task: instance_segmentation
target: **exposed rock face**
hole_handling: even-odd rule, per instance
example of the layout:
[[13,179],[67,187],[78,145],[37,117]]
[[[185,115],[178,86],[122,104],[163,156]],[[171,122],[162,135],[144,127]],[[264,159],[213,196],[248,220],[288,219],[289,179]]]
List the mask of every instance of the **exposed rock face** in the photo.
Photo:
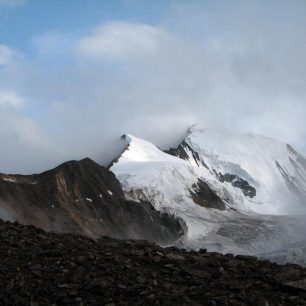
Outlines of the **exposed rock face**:
[[232,184],[234,186],[232,187],[240,188],[245,196],[247,196],[251,198],[254,198],[256,195],[256,189],[252,186],[245,180],[236,175],[228,173],[224,174],[220,173],[219,172],[218,177],[221,182],[228,182]]
[[213,208],[221,210],[225,210],[225,205],[223,201],[221,200],[219,196],[217,196],[215,192],[211,190],[211,189],[203,180],[199,179],[197,184],[193,186],[195,188],[192,190],[190,190],[190,193],[194,202],[199,205],[203,206],[207,208]]
[[150,203],[129,201],[125,200],[121,185],[113,173],[89,159],[85,159],[81,161],[72,161],[65,163],[54,169],[38,175],[23,176],[19,175],[0,175],[0,217],[4,219],[15,220],[23,224],[31,224],[49,231],[78,233],[94,237],[105,235],[112,237],[126,239],[130,238],[139,239],[146,239],[163,244],[173,243],[183,232],[180,221],[169,215],[157,212]]
[[203,166],[208,169],[207,165],[205,163],[200,157],[198,153],[190,147],[191,146],[187,144],[186,141],[184,141],[176,148],[171,148],[168,150],[163,151],[166,153],[180,158],[191,163],[192,164],[194,163],[199,167]]
[[[191,190],[189,190],[192,200],[197,204],[204,207],[209,208],[213,208],[221,210],[225,210],[225,205],[221,198],[200,178],[197,183],[193,185]],[[180,158],[198,167],[204,167],[210,170],[203,160],[200,158],[199,154],[195,151],[184,141],[176,148],[171,148],[163,152]]]
[[[256,189],[248,183],[249,182],[241,178],[237,175],[229,173],[222,174],[221,172],[217,173],[216,169],[210,169],[206,164],[204,160],[200,157],[198,152],[196,152],[185,140],[176,148],[171,148],[165,151],[164,152],[169,154],[180,158],[186,161],[199,167],[204,167],[208,169],[220,182],[228,182],[232,184],[232,186],[241,189],[244,195],[253,198],[256,196]],[[205,184],[202,179],[201,183],[202,187]],[[205,189],[209,188],[208,185]],[[201,194],[204,195],[203,191]]]
[[165,249],[144,241],[121,241],[103,237],[97,241],[76,235],[47,233],[31,226],[24,226],[0,221],[0,304],[5,306],[18,305],[173,305],[237,305],[264,305],[275,306],[306,305],[306,269],[293,265],[280,266],[266,261],[257,261],[254,257],[242,256],[222,255],[215,253],[209,253],[204,250],[199,252],[182,250],[171,247]]

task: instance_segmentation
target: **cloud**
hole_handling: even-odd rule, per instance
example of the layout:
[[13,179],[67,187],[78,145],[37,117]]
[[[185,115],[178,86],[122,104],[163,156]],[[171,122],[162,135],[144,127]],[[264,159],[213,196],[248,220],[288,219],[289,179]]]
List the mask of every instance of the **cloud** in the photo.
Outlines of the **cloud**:
[[0,106],[11,106],[15,108],[19,108],[23,106],[25,103],[25,99],[19,96],[13,92],[4,91],[0,91]]
[[117,22],[110,22],[97,28],[89,35],[80,39],[78,43],[78,49],[81,54],[96,58],[103,58],[103,57],[119,59],[125,59],[136,56],[150,55],[151,56],[158,52],[160,40],[166,37],[165,32],[158,28],[148,25],[139,23]]
[[40,127],[33,119],[27,117],[18,111],[21,105],[24,105],[25,99],[17,95],[16,93],[0,91],[0,133],[1,153],[0,166],[1,172],[17,172],[30,173],[35,172],[36,169],[43,169],[47,163],[52,164],[56,161],[58,162],[62,159],[58,157],[60,153],[58,149],[53,147]]
[[[0,67],[0,79],[2,100],[0,104],[3,122],[1,127],[2,143],[10,142],[10,149],[1,158],[0,172],[9,169],[14,172],[42,171],[60,161],[88,156],[106,165],[122,149],[115,139],[128,132],[152,141],[163,148],[178,144],[189,124],[198,123],[204,127],[242,132],[254,131],[287,142],[306,154],[306,126],[304,118],[306,111],[306,49],[305,20],[306,6],[299,1],[272,1],[264,5],[259,1],[252,2],[236,1],[231,5],[217,1],[210,5],[201,1],[195,1],[192,5],[179,2],[173,4],[173,9],[163,20],[151,25],[142,22],[112,21],[93,27],[88,31],[80,28],[73,33],[53,30],[32,38],[32,58],[15,56]],[[24,166],[12,152],[29,151],[35,148],[36,158]],[[12,156],[19,162],[14,164]],[[43,156],[38,164],[38,156]]]
[[16,52],[7,46],[2,44],[0,44],[0,69],[2,65],[3,66],[10,64],[18,55],[17,52]]

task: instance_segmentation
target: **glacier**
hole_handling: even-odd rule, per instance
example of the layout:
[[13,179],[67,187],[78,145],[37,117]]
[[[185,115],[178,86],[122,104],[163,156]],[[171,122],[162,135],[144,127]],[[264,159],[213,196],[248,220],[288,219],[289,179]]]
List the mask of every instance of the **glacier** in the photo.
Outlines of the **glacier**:
[[[268,258],[280,263],[291,262],[306,265],[306,227],[304,223],[306,211],[306,160],[289,145],[258,134],[252,133],[238,135],[234,134],[204,129],[194,126],[189,128],[187,136],[179,146],[164,152],[152,143],[129,134],[122,137],[127,147],[110,167],[122,184],[126,197],[130,199],[150,201],[157,210],[171,213],[183,220],[186,225],[186,233],[175,245],[190,249],[198,249],[202,248],[223,253],[254,255],[261,258]],[[215,206],[210,207],[211,197],[202,199],[207,192],[215,194],[214,200]]]

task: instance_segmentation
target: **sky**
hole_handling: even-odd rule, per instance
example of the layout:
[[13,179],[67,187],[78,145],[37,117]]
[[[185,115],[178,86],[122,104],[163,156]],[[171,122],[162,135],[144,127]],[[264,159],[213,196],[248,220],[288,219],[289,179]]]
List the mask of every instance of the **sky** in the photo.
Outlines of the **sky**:
[[125,133],[130,133],[151,141],[165,149],[179,143],[189,126],[196,123],[207,128],[243,133],[253,131],[289,143],[305,156],[306,150],[306,1],[222,0],[211,1],[149,0],[0,0],[0,173],[31,173],[43,171],[67,160],[88,157],[106,165],[122,150],[118,137]]

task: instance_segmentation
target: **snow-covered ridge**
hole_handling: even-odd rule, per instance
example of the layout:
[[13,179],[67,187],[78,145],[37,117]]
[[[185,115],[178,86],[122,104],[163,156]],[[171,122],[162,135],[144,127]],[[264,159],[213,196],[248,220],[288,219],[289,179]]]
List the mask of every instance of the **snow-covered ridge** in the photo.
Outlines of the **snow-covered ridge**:
[[174,157],[161,151],[158,147],[151,143],[147,141],[134,136],[130,134],[126,134],[121,137],[126,141],[127,146],[125,151],[120,157],[120,164],[131,162],[146,162],[155,161],[174,162],[178,162],[177,158]]
[[[116,161],[111,168],[123,186],[126,196],[136,199],[148,200],[154,205],[156,209],[170,211],[183,219],[188,227],[188,231],[182,242],[184,246],[193,248],[206,247],[212,250],[227,252],[253,254],[273,254],[277,251],[290,248],[292,232],[289,236],[286,225],[288,219],[284,215],[305,212],[306,168],[306,160],[292,148],[286,144],[252,133],[244,135],[235,135],[200,129],[192,127],[184,142],[177,148],[171,149],[166,153],[162,151],[152,143],[131,135],[125,135],[126,149]],[[219,209],[210,209],[205,203],[212,200],[211,191],[224,203],[225,211],[220,210],[220,206],[212,206]],[[301,224],[289,223],[297,231],[301,231]],[[242,233],[246,238],[237,238],[237,231]],[[300,240],[296,239],[294,249]],[[198,198],[204,200],[199,202]]]
[[306,202],[306,162],[304,158],[296,152],[293,148],[286,144],[255,133],[250,133],[243,135],[236,135],[208,130],[199,129],[192,127],[185,141],[192,149],[198,153],[200,157],[210,169],[215,172],[225,174],[227,173],[236,175],[243,179],[256,188],[256,197],[249,201],[254,203],[253,208],[257,213],[269,214],[283,214],[298,213],[305,208]]
[[214,131],[193,128],[189,129],[189,134],[176,151],[173,149],[169,151],[173,156],[162,151],[152,143],[130,135],[125,136],[127,147],[118,160],[111,169],[116,174],[127,189],[138,189],[149,188],[171,194],[183,195],[190,198],[189,190],[197,184],[199,179],[205,181],[224,201],[231,208],[241,211],[251,211],[262,214],[284,215],[300,213],[306,210],[306,160],[292,148],[288,145],[263,136],[252,133],[241,135],[226,134]]
[[[125,135],[125,139],[127,143],[127,147],[118,160],[111,168],[122,184],[125,190],[129,192],[137,190],[140,191],[150,190],[149,193],[154,193],[159,194],[164,198],[170,196],[181,197],[185,198],[187,189],[197,182],[197,173],[193,166],[183,160],[165,153],[149,142],[131,135]],[[154,201],[156,207],[161,209],[161,204],[156,197]]]

